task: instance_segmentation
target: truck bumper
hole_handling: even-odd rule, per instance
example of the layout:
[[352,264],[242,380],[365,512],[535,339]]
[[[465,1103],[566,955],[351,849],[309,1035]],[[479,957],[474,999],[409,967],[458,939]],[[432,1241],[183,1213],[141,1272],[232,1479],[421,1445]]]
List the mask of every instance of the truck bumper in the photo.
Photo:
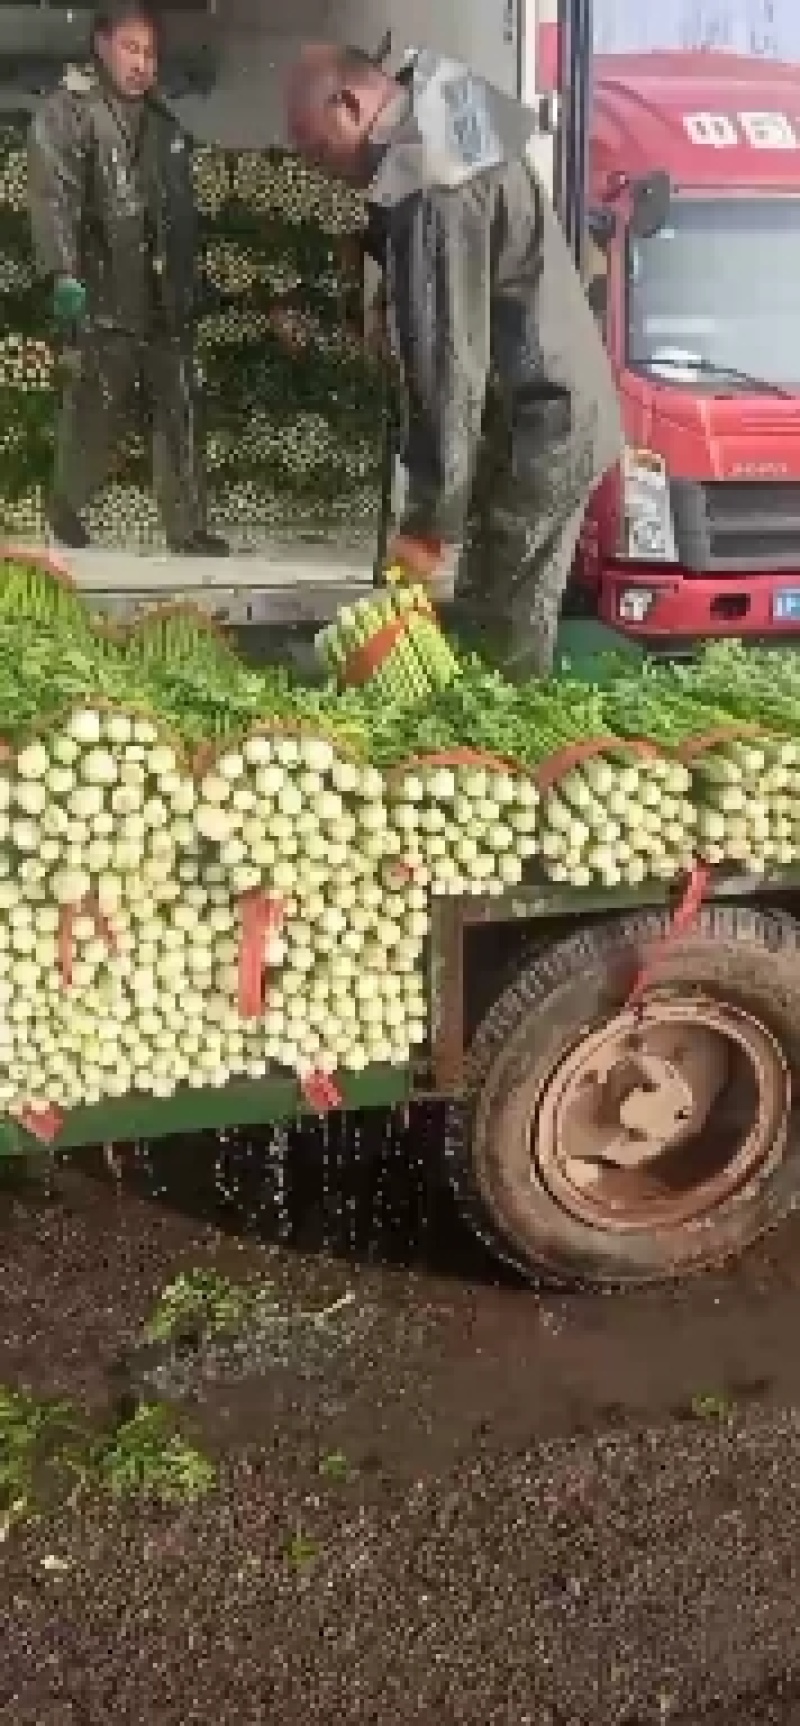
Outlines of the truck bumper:
[[800,570],[772,572],[707,579],[676,568],[628,564],[607,565],[601,575],[598,612],[601,621],[616,631],[636,639],[649,641],[676,637],[775,636],[800,635]]

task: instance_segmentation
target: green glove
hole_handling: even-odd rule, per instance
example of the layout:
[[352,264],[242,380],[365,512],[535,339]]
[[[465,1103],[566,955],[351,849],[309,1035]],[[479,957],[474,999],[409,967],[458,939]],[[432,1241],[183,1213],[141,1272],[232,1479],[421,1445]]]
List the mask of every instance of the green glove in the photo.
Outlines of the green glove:
[[52,311],[55,322],[62,329],[67,330],[82,323],[86,315],[87,297],[86,290],[82,283],[72,277],[59,277],[54,286],[52,300]]

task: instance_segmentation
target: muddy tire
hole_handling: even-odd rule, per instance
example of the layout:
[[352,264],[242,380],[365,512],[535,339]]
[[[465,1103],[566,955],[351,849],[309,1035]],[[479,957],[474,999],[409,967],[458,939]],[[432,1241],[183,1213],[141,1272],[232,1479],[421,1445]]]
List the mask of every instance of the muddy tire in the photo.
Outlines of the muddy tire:
[[624,1006],[633,966],[667,933],[667,913],[648,914],[585,930],[536,958],[501,995],[479,1029],[469,1056],[466,1100],[453,1106],[446,1156],[462,1215],[495,1255],[527,1276],[566,1285],[631,1286],[680,1278],[739,1253],[792,1209],[800,1194],[800,929],[785,917],[720,906],[703,910],[692,930],[664,949],[639,1015]]

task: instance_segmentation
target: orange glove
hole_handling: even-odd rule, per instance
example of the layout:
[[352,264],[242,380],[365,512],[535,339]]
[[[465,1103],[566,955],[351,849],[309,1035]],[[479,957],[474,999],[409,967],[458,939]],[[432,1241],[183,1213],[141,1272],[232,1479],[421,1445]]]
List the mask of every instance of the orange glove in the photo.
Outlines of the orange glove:
[[445,549],[442,541],[432,538],[413,537],[401,533],[394,537],[387,547],[384,561],[387,569],[400,568],[407,577],[423,581],[430,579],[441,565]]

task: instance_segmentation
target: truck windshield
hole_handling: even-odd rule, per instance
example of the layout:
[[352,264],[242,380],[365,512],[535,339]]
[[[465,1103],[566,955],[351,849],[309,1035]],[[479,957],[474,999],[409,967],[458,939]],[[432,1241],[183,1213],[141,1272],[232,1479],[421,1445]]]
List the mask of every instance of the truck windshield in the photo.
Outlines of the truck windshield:
[[651,239],[630,239],[628,254],[628,364],[659,374],[673,383],[730,395],[731,389],[784,386],[800,389],[800,320],[797,283],[800,279],[800,197],[674,197],[668,225]]

